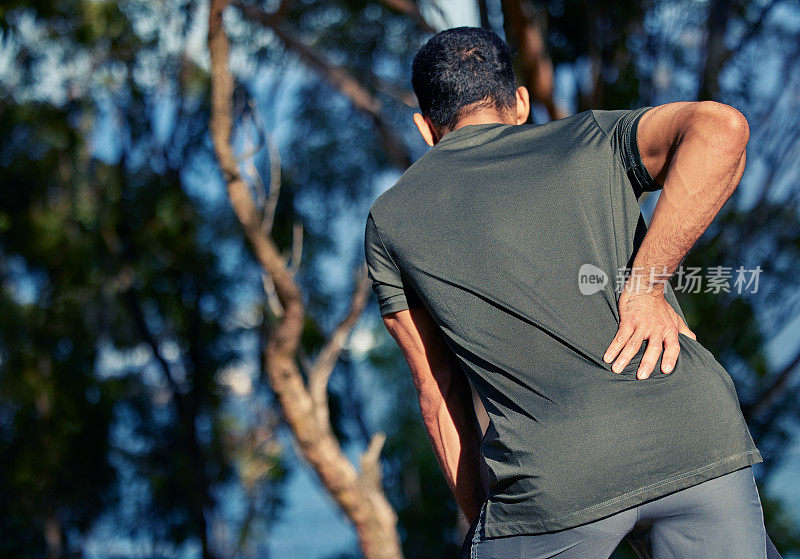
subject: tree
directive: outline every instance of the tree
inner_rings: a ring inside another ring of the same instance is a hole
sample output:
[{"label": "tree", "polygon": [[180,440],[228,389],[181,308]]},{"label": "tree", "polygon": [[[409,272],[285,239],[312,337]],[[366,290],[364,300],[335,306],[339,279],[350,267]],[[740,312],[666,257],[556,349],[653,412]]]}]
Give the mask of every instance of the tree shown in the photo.
[{"label": "tree", "polygon": [[[208,151],[202,134],[207,129],[206,76],[188,60],[173,57],[178,104],[168,135],[161,137],[151,124],[157,116],[152,92],[134,70],[159,44],[145,42],[116,5],[76,2],[69,5],[38,4],[36,13],[24,8],[4,12],[3,27],[13,46],[19,74],[2,87],[3,162],[1,167],[3,227],[2,302],[6,312],[0,326],[4,370],[0,383],[3,436],[0,449],[5,466],[1,475],[3,552],[15,556],[77,556],[96,525],[115,522],[114,534],[156,540],[158,547],[198,541],[204,557],[218,556],[227,547],[246,550],[253,527],[274,513],[275,493],[257,488],[278,484],[283,473],[280,453],[273,443],[269,408],[251,407],[252,418],[233,416],[224,406],[232,397],[223,374],[245,356],[236,346],[260,327],[257,322],[243,327],[236,316],[243,303],[232,298],[231,282],[214,244],[236,245],[225,226],[234,216],[197,203],[188,193],[184,174],[190,160]],[[92,87],[109,102],[122,142],[109,138],[105,161],[92,150],[93,135],[109,131],[93,124],[103,118],[102,102],[94,103]],[[227,492],[243,492],[250,511],[243,520],[223,518],[216,500]],[[61,75],[58,63],[89,58],[100,68],[95,75]],[[65,79],[64,88],[40,96],[42,75]],[[212,535],[225,522],[241,533],[230,543]],[[25,36],[24,25],[31,25],[40,36]],[[46,52],[65,58],[48,62]],[[131,19],[146,15],[133,10]],[[110,67],[123,71],[103,74]]]},{"label": "tree", "polygon": [[365,266],[361,268],[349,311],[307,371],[307,385],[297,363],[305,315],[301,291],[291,275],[265,223],[263,210],[256,207],[247,186],[243,180],[231,145],[233,78],[228,68],[228,41],[222,21],[222,13],[227,4],[226,0],[214,0],[210,8],[208,40],[212,63],[212,110],[211,129],[217,158],[227,186],[229,198],[250,244],[273,285],[281,307],[279,320],[268,335],[265,351],[265,366],[273,389],[305,459],[311,464],[325,486],[354,523],[364,555],[369,558],[394,558],[402,555],[396,529],[396,517],[382,490],[380,482],[379,455],[384,439],[383,433],[375,434],[361,460],[361,473],[357,472],[342,451],[330,425],[327,397],[327,383],[345,341],[365,305],[369,289]]}]

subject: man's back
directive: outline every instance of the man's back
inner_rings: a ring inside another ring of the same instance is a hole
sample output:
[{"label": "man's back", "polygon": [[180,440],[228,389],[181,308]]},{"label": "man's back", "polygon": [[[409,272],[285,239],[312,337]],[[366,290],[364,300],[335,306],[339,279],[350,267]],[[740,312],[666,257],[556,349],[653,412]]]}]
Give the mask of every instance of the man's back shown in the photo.
[{"label": "man's back", "polygon": [[[620,324],[615,291],[617,270],[629,266],[646,229],[633,190],[648,187],[640,169],[627,170],[625,148],[643,108],[635,111],[589,111],[544,125],[481,124],[464,126],[449,133],[373,203],[367,223],[366,244],[367,259],[382,314],[424,303],[480,395],[491,420],[482,448],[491,476],[486,528],[488,536],[556,530],[581,524],[762,460],[741,415],[731,378],[707,350],[688,336],[680,335],[681,352],[674,371],[666,376],[657,369],[644,381],[634,377],[644,346],[620,375],[601,359]],[[579,270],[584,263],[599,268],[608,280],[597,292],[583,295],[578,284]],[[681,314],[673,292],[667,285],[666,300]]]}]

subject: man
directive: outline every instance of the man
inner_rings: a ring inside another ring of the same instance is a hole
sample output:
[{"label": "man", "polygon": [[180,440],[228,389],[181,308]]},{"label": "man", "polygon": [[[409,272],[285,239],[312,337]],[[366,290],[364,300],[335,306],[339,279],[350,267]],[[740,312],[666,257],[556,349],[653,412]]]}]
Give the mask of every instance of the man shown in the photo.
[{"label": "man", "polygon": [[[422,47],[413,60],[412,82],[422,110],[413,119],[430,149],[372,204],[366,225],[364,251],[385,325],[402,350],[412,372],[426,428],[444,474],[471,527],[463,551],[473,558],[607,558],[624,536],[636,540],[642,558],[765,558],[767,544],[760,501],[750,465],[763,460],[745,424],[731,377],[690,331],[667,279],[734,190],[742,175],[749,132],[745,118],[734,108],[714,102],[681,102],[630,110],[592,110],[542,125],[526,124],[530,108],[527,88],[516,87],[508,48],[493,31],[461,26],[438,33]],[[662,189],[648,230],[636,201],[641,192]],[[482,440],[470,396],[471,380],[491,421]],[[620,269],[630,270],[622,290],[614,283]],[[488,488],[481,482],[481,455],[488,469]]]}]

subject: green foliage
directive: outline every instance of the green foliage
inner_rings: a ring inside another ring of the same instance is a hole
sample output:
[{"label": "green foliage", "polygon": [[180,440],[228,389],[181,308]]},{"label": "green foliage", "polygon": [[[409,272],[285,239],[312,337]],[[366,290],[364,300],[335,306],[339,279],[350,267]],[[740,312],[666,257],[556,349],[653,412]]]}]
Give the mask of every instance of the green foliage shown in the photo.
[{"label": "green foliage", "polygon": [[4,465],[0,472],[1,527],[0,554],[41,555],[47,546],[42,528],[55,519],[63,531],[85,531],[99,511],[113,503],[115,474],[107,459],[109,434],[114,402],[125,390],[125,380],[100,381],[94,374],[98,351],[95,341],[102,328],[103,285],[108,278],[99,240],[78,217],[87,194],[85,182],[76,180],[71,193],[60,188],[73,181],[72,171],[80,156],[76,135],[67,122],[67,113],[32,103],[6,107],[2,121],[2,137],[12,139],[1,146],[0,205],[3,209],[4,232],[0,242],[2,258],[0,293],[0,356],[3,365],[0,380],[0,452]]},{"label": "green foliage", "polygon": [[[41,43],[25,44],[16,25],[32,14],[22,9],[2,13],[21,57],[34,59],[16,86],[1,89],[0,204],[0,306],[5,311],[0,319],[0,455],[5,466],[0,470],[0,556],[77,555],[99,521],[115,518],[114,538],[145,537],[171,544],[199,540],[205,557],[215,554],[207,539],[220,495],[243,493],[250,511],[245,518],[225,518],[243,538],[216,545],[246,548],[254,526],[272,517],[278,500],[275,493],[257,488],[279,484],[285,473],[279,449],[261,435],[252,440],[247,433],[265,416],[248,416],[225,406],[233,398],[222,374],[246,357],[242,340],[259,333],[260,323],[242,324],[237,317],[247,291],[234,288],[256,275],[236,276],[226,273],[226,265],[244,273],[255,268],[245,254],[228,206],[202,205],[190,196],[184,173],[199,156],[211,160],[205,140],[207,83],[190,63],[173,77],[178,86],[187,83],[166,142],[159,138],[152,123],[159,118],[153,92],[131,72],[111,82],[103,79],[99,97],[83,95],[60,105],[43,100],[30,100],[43,77],[42,43],[70,41],[76,56],[88,51],[101,58],[101,66],[136,67],[158,46],[142,40],[125,10],[138,9],[135,4],[77,2],[39,7]],[[104,133],[112,161],[93,158],[92,142]],[[98,86],[89,75],[77,88]],[[116,117],[102,125],[105,110]],[[111,99],[111,109],[97,100]]]}]

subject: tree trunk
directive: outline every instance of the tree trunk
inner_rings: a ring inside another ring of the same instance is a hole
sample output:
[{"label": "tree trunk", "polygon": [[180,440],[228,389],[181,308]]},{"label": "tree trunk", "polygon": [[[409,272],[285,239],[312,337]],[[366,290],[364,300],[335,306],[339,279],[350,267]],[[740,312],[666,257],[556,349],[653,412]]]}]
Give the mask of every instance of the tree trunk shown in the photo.
[{"label": "tree trunk", "polygon": [[[210,127],[216,157],[224,179],[232,206],[256,257],[271,280],[283,310],[278,322],[268,335],[265,351],[265,367],[272,388],[303,457],[313,468],[323,485],[354,524],[363,554],[368,559],[397,559],[402,557],[396,516],[381,487],[379,457],[384,438],[383,433],[376,434],[362,457],[360,474],[345,456],[329,422],[325,390],[311,390],[306,385],[297,363],[301,336],[305,315],[302,294],[272,238],[264,233],[262,213],[257,209],[242,177],[231,145],[233,77],[228,66],[228,39],[223,26],[222,14],[228,0],[212,0],[209,15],[208,43],[211,60],[211,85],[212,107]],[[366,302],[368,283],[362,279],[355,289],[351,310],[324,348],[309,375],[309,385],[324,388],[346,337]]]}]

